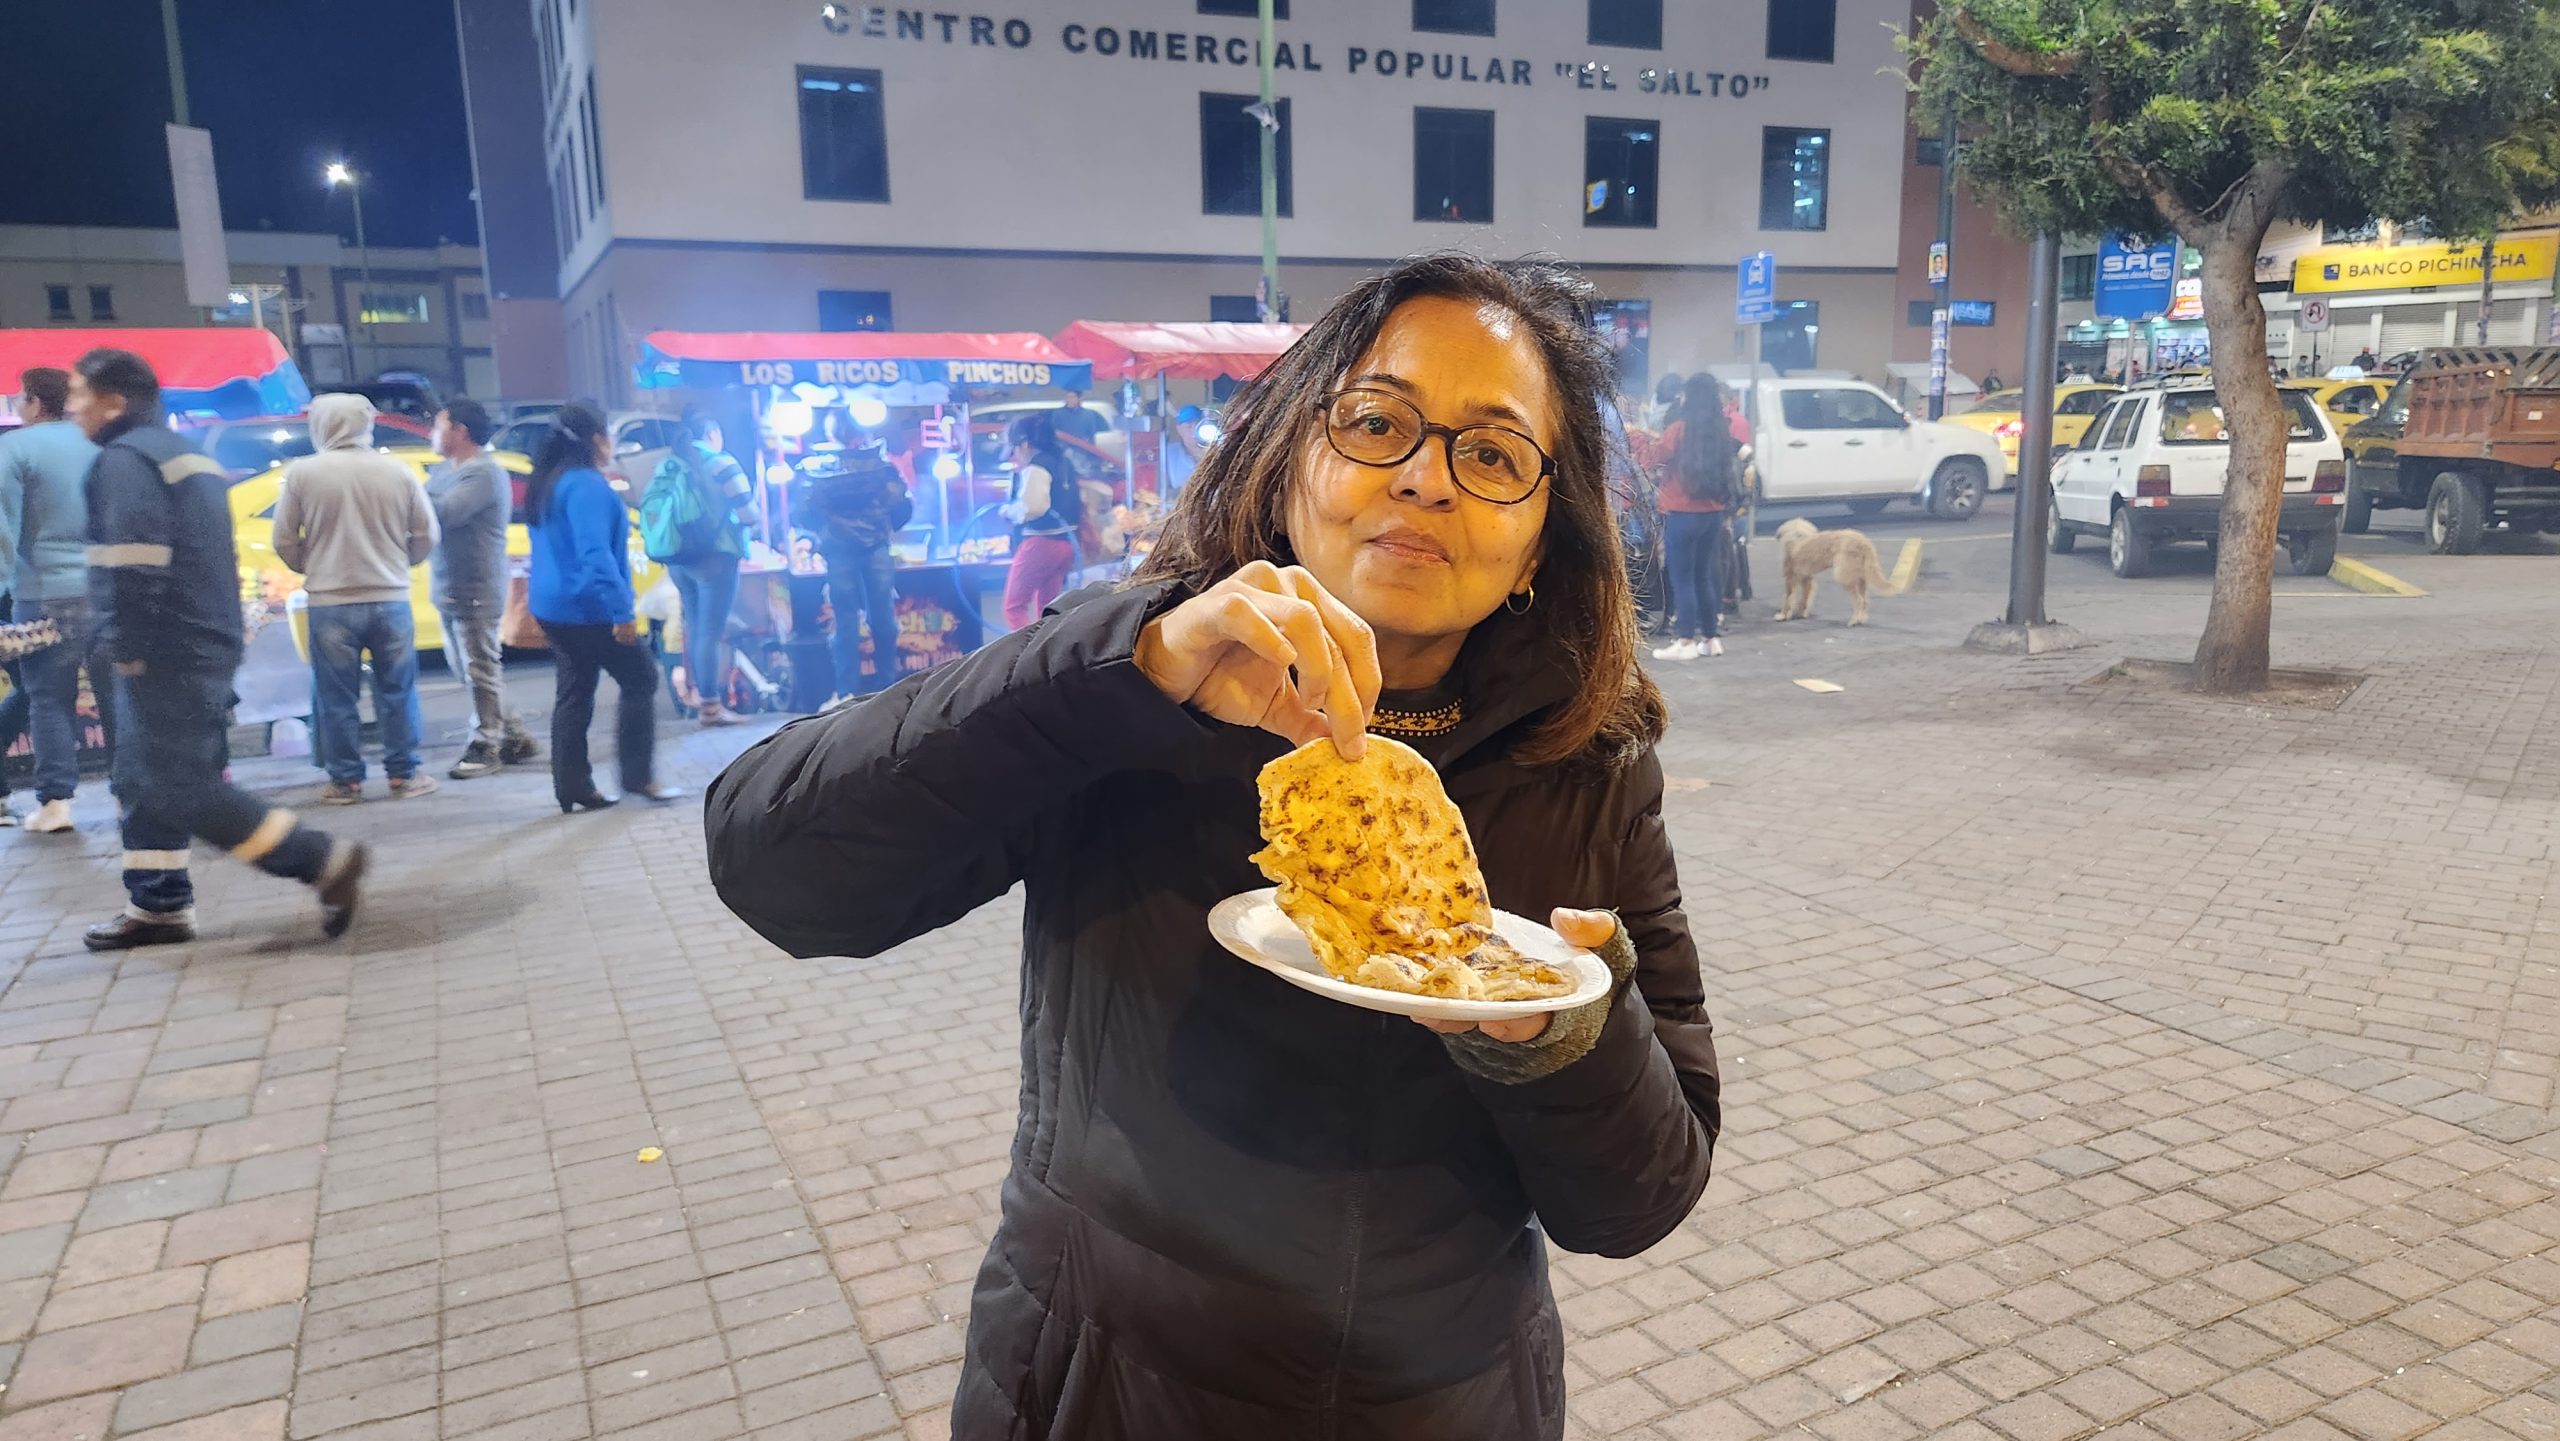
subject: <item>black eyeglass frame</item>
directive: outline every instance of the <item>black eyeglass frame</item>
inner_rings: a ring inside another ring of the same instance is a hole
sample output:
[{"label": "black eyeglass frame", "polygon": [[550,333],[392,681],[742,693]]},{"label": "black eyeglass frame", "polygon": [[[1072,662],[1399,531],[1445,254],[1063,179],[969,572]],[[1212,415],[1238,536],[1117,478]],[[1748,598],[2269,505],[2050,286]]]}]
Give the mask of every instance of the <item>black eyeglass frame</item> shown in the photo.
[{"label": "black eyeglass frame", "polygon": [[[1372,468],[1389,469],[1405,464],[1429,440],[1437,436],[1443,442],[1444,460],[1453,483],[1466,493],[1488,503],[1507,506],[1525,503],[1558,473],[1555,459],[1532,437],[1512,427],[1488,422],[1464,427],[1450,427],[1432,422],[1409,400],[1388,390],[1366,386],[1349,386],[1322,397],[1314,402],[1329,448],[1348,462]],[[1411,411],[1419,424],[1413,445],[1392,460],[1368,460],[1348,454],[1335,439],[1329,417],[1330,408],[1345,396],[1355,394],[1372,395],[1391,400]],[[1465,482],[1455,463],[1455,442],[1460,435],[1475,430],[1498,431],[1525,441],[1540,458],[1541,469],[1520,495],[1507,499],[1485,495]]]}]

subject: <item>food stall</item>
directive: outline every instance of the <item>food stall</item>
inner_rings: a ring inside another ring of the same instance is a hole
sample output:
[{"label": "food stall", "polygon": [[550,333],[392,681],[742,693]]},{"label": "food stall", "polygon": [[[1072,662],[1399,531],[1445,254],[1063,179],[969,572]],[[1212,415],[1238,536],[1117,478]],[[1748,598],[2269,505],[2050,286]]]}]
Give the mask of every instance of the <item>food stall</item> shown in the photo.
[{"label": "food stall", "polygon": [[1005,477],[979,474],[970,443],[970,403],[1016,393],[1090,389],[1094,368],[1033,333],[940,334],[888,332],[702,333],[659,331],[645,336],[636,375],[643,388],[682,388],[722,415],[729,447],[757,480],[759,536],[781,560],[743,575],[737,614],[768,640],[767,660],[789,670],[792,708],[810,708],[830,694],[822,561],[808,531],[792,522],[793,492],[814,467],[835,463],[853,447],[877,440],[908,481],[917,514],[894,543],[900,634],[897,671],[918,670],[976,649],[987,632],[984,597],[1002,584],[1010,537],[987,521],[1004,497]]},{"label": "food stall", "polygon": [[234,419],[253,416],[298,414],[307,408],[312,394],[296,364],[273,332],[253,327],[0,330],[0,387],[14,388],[22,371],[43,366],[68,370],[92,348],[117,348],[133,351],[150,364],[161,383],[164,409],[173,418],[192,414]]},{"label": "food stall", "polygon": [[1151,427],[1131,439],[1130,473],[1150,478],[1146,487],[1134,485],[1122,512],[1114,515],[1114,529],[1126,537],[1127,553],[1134,560],[1148,549],[1170,501],[1153,487],[1152,478],[1164,475],[1164,447],[1172,442],[1172,411],[1167,393],[1168,381],[1247,380],[1257,375],[1299,340],[1308,327],[1281,322],[1135,322],[1075,321],[1057,335],[1058,349],[1091,363],[1095,376],[1108,381],[1154,382],[1155,398]]}]

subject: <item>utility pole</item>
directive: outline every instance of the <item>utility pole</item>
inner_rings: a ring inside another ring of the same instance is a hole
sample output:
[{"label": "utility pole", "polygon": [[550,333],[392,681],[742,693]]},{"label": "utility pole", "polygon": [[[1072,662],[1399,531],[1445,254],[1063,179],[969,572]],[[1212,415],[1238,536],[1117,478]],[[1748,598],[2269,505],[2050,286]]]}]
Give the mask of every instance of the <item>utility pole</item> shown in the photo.
[{"label": "utility pole", "polygon": [[1274,0],[1259,0],[1259,147],[1261,190],[1261,280],[1259,288],[1259,317],[1265,322],[1279,320],[1281,300],[1278,282],[1277,236],[1278,201],[1277,144],[1279,122],[1275,104],[1274,55],[1276,40]]},{"label": "utility pole", "polygon": [[1945,417],[1952,311],[1952,234],[1955,212],[1957,145],[1956,110],[1951,100],[1943,115],[1939,152],[1940,170],[1936,243],[1932,252],[1931,278],[1934,297],[1928,418],[1935,421]]},{"label": "utility pole", "polygon": [[2050,622],[2044,611],[2049,510],[2053,502],[2050,479],[2058,331],[2060,240],[2048,230],[2035,236],[2030,249],[2030,284],[2026,350],[2022,371],[2024,411],[2012,536],[2010,585],[2004,620],[1978,625],[1965,642],[1967,649],[2031,655],[2086,646],[2089,642],[2071,627]]},{"label": "utility pole", "polygon": [[160,0],[166,60],[172,94],[174,123],[182,127],[191,127],[189,100],[184,73],[182,46],[177,20],[176,0]]},{"label": "utility pole", "polygon": [[[360,287],[356,305],[356,322],[364,331],[367,360],[379,360],[379,349],[370,312],[370,260],[362,209],[362,188],[366,177],[355,172],[344,161],[333,161],[325,168],[324,179],[333,188],[343,183],[351,195],[356,242],[359,252]],[[351,339],[348,343],[351,367],[361,370],[368,367],[353,366],[354,347]],[[348,317],[340,316],[342,327]]]},{"label": "utility pole", "polygon": [[2483,246],[2482,255],[2483,274],[2481,283],[2476,331],[2477,344],[2485,348],[2490,342],[2491,309],[2496,259],[2496,238],[2494,233]]}]

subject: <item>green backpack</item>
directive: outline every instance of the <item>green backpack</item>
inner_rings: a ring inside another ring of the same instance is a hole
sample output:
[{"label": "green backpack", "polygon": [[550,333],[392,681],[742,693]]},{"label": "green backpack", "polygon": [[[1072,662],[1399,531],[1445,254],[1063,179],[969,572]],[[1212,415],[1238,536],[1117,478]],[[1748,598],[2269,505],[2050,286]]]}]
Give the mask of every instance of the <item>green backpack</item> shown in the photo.
[{"label": "green backpack", "polygon": [[722,518],[695,447],[687,441],[676,446],[655,471],[640,504],[640,528],[645,554],[660,564],[693,564],[707,559],[721,550]]}]

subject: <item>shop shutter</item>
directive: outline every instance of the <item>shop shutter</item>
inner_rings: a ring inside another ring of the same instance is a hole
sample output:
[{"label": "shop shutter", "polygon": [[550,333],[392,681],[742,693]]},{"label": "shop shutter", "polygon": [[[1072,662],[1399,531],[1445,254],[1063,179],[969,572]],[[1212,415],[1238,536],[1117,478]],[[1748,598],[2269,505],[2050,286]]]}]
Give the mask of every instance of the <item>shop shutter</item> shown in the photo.
[{"label": "shop shutter", "polygon": [[[2492,303],[2490,337],[2491,345],[2520,345],[2533,343],[2535,339],[2527,313],[2527,302],[2501,299]],[[2474,301],[2459,305],[2457,344],[2473,344],[2477,339],[2478,303]]]},{"label": "shop shutter", "polygon": [[2420,307],[2395,307],[2386,311],[2380,355],[2385,358],[2410,350],[2444,346],[2444,308],[2439,304]]}]

